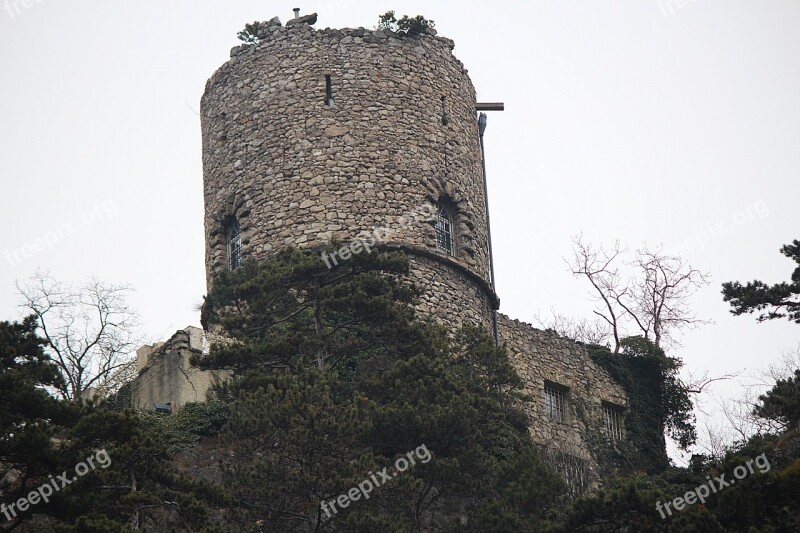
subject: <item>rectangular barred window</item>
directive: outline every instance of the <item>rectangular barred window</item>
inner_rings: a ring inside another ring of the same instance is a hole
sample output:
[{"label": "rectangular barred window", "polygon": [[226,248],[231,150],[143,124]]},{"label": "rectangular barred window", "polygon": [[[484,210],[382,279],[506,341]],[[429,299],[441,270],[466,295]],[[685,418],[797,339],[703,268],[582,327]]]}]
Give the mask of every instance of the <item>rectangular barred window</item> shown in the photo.
[{"label": "rectangular barred window", "polygon": [[448,255],[454,255],[454,248],[453,216],[449,209],[441,205],[437,209],[437,218],[435,227],[436,233],[436,242],[438,250]]},{"label": "rectangular barred window", "polygon": [[608,402],[603,402],[602,407],[604,426],[608,436],[615,440],[623,440],[623,408]]},{"label": "rectangular barred window", "polygon": [[587,493],[591,483],[591,472],[588,461],[571,454],[565,453],[548,445],[544,453],[544,460],[555,472],[561,476],[567,486],[567,493],[572,498],[576,498],[582,496]]},{"label": "rectangular barred window", "polygon": [[235,219],[230,221],[229,221],[227,229],[227,246],[229,265],[229,270],[234,270],[239,267],[242,261],[242,244],[241,231],[238,223]]},{"label": "rectangular barred window", "polygon": [[566,421],[566,398],[568,389],[561,385],[547,381],[546,380],[544,389],[545,409],[547,415],[551,420],[562,423]]}]

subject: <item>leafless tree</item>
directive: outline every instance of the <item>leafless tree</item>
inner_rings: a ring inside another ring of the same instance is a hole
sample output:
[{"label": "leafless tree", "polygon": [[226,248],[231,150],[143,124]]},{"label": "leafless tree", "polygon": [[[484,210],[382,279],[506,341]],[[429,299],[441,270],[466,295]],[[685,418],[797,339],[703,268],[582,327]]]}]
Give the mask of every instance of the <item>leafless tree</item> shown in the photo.
[{"label": "leafless tree", "polygon": [[800,343],[794,347],[782,351],[782,355],[780,360],[769,365],[766,370],[760,373],[761,383],[769,388],[774,387],[777,381],[789,379],[793,377],[796,370],[800,368]]},{"label": "leafless tree", "polygon": [[97,388],[99,396],[105,398],[112,394],[117,392],[122,386],[130,382],[138,375],[137,366],[137,361],[135,356],[131,356],[126,359],[124,357],[121,361],[121,365],[109,374]]},{"label": "leafless tree", "polygon": [[637,251],[633,266],[642,275],[634,279],[632,292],[636,308],[628,312],[646,338],[651,338],[659,348],[663,342],[668,345],[676,345],[676,340],[671,336],[672,332],[690,329],[710,322],[698,318],[696,314],[688,305],[689,298],[699,289],[710,284],[710,274],[693,268],[681,257],[663,255],[661,247],[652,252],[646,245]]},{"label": "leafless tree", "polygon": [[[750,429],[746,433],[747,437],[757,434],[781,434],[789,428],[775,420],[761,417],[755,414],[755,408],[762,403],[760,397],[773,388],[778,381],[789,379],[800,366],[800,344],[793,349],[784,351],[780,360],[758,371],[742,383],[744,390],[740,397],[727,403],[735,406],[735,409],[727,409],[734,414],[729,419],[733,425]],[[745,432],[740,432],[744,438]]]},{"label": "leafless tree", "polygon": [[687,393],[692,394],[699,394],[714,382],[722,381],[738,377],[744,370],[725,374],[721,376],[714,377],[710,377],[709,372],[706,370],[700,377],[690,372],[686,379],[681,378],[681,382]]},{"label": "leafless tree", "polygon": [[593,297],[600,304],[598,309],[594,309],[593,313],[606,323],[611,332],[615,353],[619,353],[622,334],[621,329],[625,311],[619,301],[627,297],[630,289],[622,276],[615,262],[616,258],[627,251],[620,248],[619,240],[615,242],[614,247],[610,250],[605,250],[602,246],[598,249],[593,248],[590,244],[583,244],[580,237],[574,238],[574,257],[570,265],[572,272],[576,277],[583,276],[588,280],[593,289]]},{"label": "leafless tree", "polygon": [[698,441],[696,445],[696,451],[700,452],[704,455],[714,460],[722,458],[729,448],[729,444],[731,440],[730,429],[728,426],[720,425],[717,421],[713,420],[707,420],[702,424],[702,428],[698,428]]},{"label": "leafless tree", "polygon": [[793,349],[785,351],[780,361],[771,364],[766,368],[750,373],[739,382],[743,389],[737,398],[715,397],[712,409],[705,409],[698,405],[698,410],[704,414],[706,419],[706,433],[700,446],[711,455],[720,449],[726,450],[746,441],[753,436],[769,434],[778,435],[786,431],[787,427],[774,420],[760,417],[754,413],[755,407],[761,403],[759,397],[775,386],[777,381],[793,377],[795,369],[800,368],[800,344]]},{"label": "leafless tree", "polygon": [[703,411],[706,420],[704,424],[706,434],[699,439],[698,446],[708,455],[714,458],[720,458],[730,449],[745,442],[754,435],[770,433],[776,433],[774,421],[759,418],[753,414],[752,409],[757,399],[752,396],[752,391],[746,390],[742,397],[736,399],[724,398],[715,398],[716,407],[710,412]]},{"label": "leafless tree", "polygon": [[64,378],[64,385],[57,391],[63,398],[75,402],[82,402],[85,393],[92,387],[103,393],[112,392],[121,385],[120,378],[124,379],[126,370],[130,375],[131,353],[141,341],[137,314],[128,306],[127,299],[132,291],[128,286],[107,284],[94,279],[78,287],[57,281],[48,274],[36,273],[27,285],[17,283],[17,288],[23,300],[22,306],[27,308],[37,316],[42,337],[46,340],[47,348]]},{"label": "leafless tree", "polygon": [[605,321],[598,319],[593,322],[585,318],[574,318],[558,313],[552,307],[550,310],[550,316],[543,316],[538,313],[533,317],[542,329],[550,329],[556,332],[560,335],[576,341],[588,344],[604,345],[608,345],[612,336],[611,329]]},{"label": "leafless tree", "polygon": [[[615,354],[619,352],[621,338],[628,335],[639,334],[652,341],[659,347],[675,346],[674,332],[693,328],[708,322],[698,318],[688,305],[688,299],[696,290],[710,283],[710,275],[693,268],[680,258],[662,254],[661,248],[652,251],[646,246],[636,251],[633,261],[624,264],[623,259],[628,252],[617,241],[611,249],[597,248],[582,242],[582,237],[573,238],[574,250],[573,260],[567,261],[574,276],[586,278],[592,287],[592,295],[599,304],[593,312],[609,327],[615,348]],[[629,273],[621,271],[622,266],[626,266]]]}]

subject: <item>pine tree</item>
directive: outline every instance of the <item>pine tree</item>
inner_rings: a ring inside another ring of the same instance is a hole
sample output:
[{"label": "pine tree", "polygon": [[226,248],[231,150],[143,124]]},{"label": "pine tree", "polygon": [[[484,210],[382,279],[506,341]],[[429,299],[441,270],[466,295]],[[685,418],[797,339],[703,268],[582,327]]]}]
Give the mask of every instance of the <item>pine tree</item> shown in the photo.
[{"label": "pine tree", "polygon": [[60,470],[61,458],[53,442],[61,424],[69,424],[75,413],[47,393],[46,388],[60,386],[62,382],[58,369],[43,351],[44,341],[36,335],[37,322],[35,317],[31,316],[20,322],[0,322],[0,478],[4,483],[0,490],[0,498],[4,511],[0,518],[0,525],[7,528],[15,527],[27,519],[32,513],[31,509],[24,511],[7,507],[25,496],[52,472]]},{"label": "pine tree", "polygon": [[[329,269],[317,254],[287,249],[272,262],[246,264],[215,279],[203,312],[208,325],[229,340],[215,343],[209,356],[196,361],[210,368],[235,368],[237,378],[218,394],[232,409],[224,435],[233,448],[225,464],[227,497],[238,502],[233,519],[242,527],[260,526],[269,531],[311,530],[400,531],[465,523],[468,531],[501,515],[523,531],[534,529],[562,485],[539,461],[528,434],[527,419],[519,408],[521,383],[503,350],[496,348],[486,332],[467,328],[452,340],[441,327],[416,317],[412,305],[418,293],[403,280],[409,261],[400,251],[360,254]],[[344,506],[336,500],[368,481],[374,486],[379,472],[391,473],[413,456],[415,464],[368,491]]]},{"label": "pine tree", "polygon": [[762,313],[757,317],[759,322],[783,317],[800,324],[800,240],[795,240],[790,244],[784,245],[779,252],[798,264],[791,276],[791,281],[769,285],[757,280],[748,283],[744,286],[738,282],[728,282],[723,284],[723,299],[731,304],[731,313],[735,315],[759,311]]}]

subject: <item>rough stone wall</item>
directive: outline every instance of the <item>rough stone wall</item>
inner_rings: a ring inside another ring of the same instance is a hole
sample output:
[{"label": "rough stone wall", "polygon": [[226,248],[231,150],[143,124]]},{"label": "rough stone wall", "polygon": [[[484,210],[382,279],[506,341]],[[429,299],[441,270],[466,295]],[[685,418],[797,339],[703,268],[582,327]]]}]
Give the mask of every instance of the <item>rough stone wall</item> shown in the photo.
[{"label": "rough stone wall", "polygon": [[[309,249],[335,240],[346,242],[379,228],[392,228],[385,242],[418,250],[414,266],[416,276],[429,289],[427,307],[446,306],[445,314],[458,321],[487,322],[495,296],[488,290],[488,248],[481,157],[473,86],[463,66],[452,54],[453,42],[430,33],[413,37],[363,29],[315,30],[303,22],[284,26],[273,20],[259,34],[260,44],[235,47],[229,60],[209,79],[201,104],[203,149],[207,278],[227,266],[225,223],[234,216],[240,224],[245,257],[263,258],[287,244]],[[451,203],[455,210],[456,250],[453,263],[436,250],[434,218],[403,224],[398,218],[442,199]],[[334,105],[326,105],[326,75],[330,75]]]},{"label": "rough stone wall", "polygon": [[476,282],[457,269],[457,264],[443,265],[441,261],[409,252],[409,280],[423,291],[424,296],[417,309],[420,313],[430,316],[453,332],[466,324],[483,326],[487,332],[492,332],[492,304],[488,290],[483,288]]},{"label": "rough stone wall", "polygon": [[155,403],[171,403],[173,411],[190,402],[203,402],[207,400],[207,395],[212,386],[230,377],[230,372],[218,370],[210,371],[200,369],[191,365],[190,358],[193,354],[203,353],[203,329],[190,326],[183,330],[179,330],[170,340],[153,350],[145,350],[147,361],[137,377],[131,382],[131,401],[134,408],[153,410]]},{"label": "rough stone wall", "polygon": [[[585,460],[594,469],[596,464],[587,445],[588,432],[603,427],[602,401],[605,401],[623,408],[627,406],[627,397],[623,388],[612,379],[604,369],[595,364],[584,346],[570,339],[558,336],[555,332],[538,330],[527,324],[500,314],[498,326],[501,342],[506,345],[512,363],[524,381],[524,391],[533,398],[528,413],[531,418],[530,431],[535,442],[545,447],[555,447],[558,451]],[[545,411],[544,390],[545,380],[567,387],[567,417],[564,423],[552,421]]]}]

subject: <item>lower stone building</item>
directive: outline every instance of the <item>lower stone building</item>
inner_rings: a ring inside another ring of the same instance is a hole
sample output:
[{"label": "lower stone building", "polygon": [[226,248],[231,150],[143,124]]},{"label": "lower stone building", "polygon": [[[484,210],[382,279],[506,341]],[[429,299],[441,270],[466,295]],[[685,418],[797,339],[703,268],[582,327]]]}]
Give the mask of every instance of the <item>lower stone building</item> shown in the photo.
[{"label": "lower stone building", "polygon": [[231,372],[226,370],[202,370],[190,364],[192,355],[207,353],[208,345],[205,332],[200,328],[190,326],[177,332],[166,342],[143,346],[137,350],[137,364],[138,376],[130,383],[131,406],[141,409],[172,412],[191,402],[205,402],[211,389],[231,376]]},{"label": "lower stone building", "polygon": [[[523,380],[523,392],[531,398],[526,410],[530,420],[530,430],[533,440],[543,450],[546,461],[563,476],[573,494],[580,494],[597,486],[601,478],[590,444],[591,439],[622,440],[625,435],[624,419],[628,403],[625,391],[605,371],[593,361],[584,345],[559,335],[551,330],[542,331],[529,324],[498,314],[498,330],[501,343],[506,347],[511,362]],[[167,342],[141,348],[137,351],[139,375],[131,382],[131,402],[135,408],[173,412],[190,402],[205,402],[213,386],[231,377],[231,372],[222,370],[202,370],[191,365],[191,355],[208,353],[206,334],[202,329],[191,326],[177,332]]]},{"label": "lower stone building", "polygon": [[511,362],[523,380],[525,393],[531,398],[527,411],[530,418],[530,430],[533,440],[543,450],[547,462],[563,475],[572,493],[579,494],[596,486],[600,478],[590,445],[592,439],[621,440],[625,435],[624,420],[628,402],[624,389],[610,377],[606,371],[594,362],[584,345],[559,335],[551,330],[541,331],[527,324],[501,314],[497,317],[500,342],[506,347]]}]

